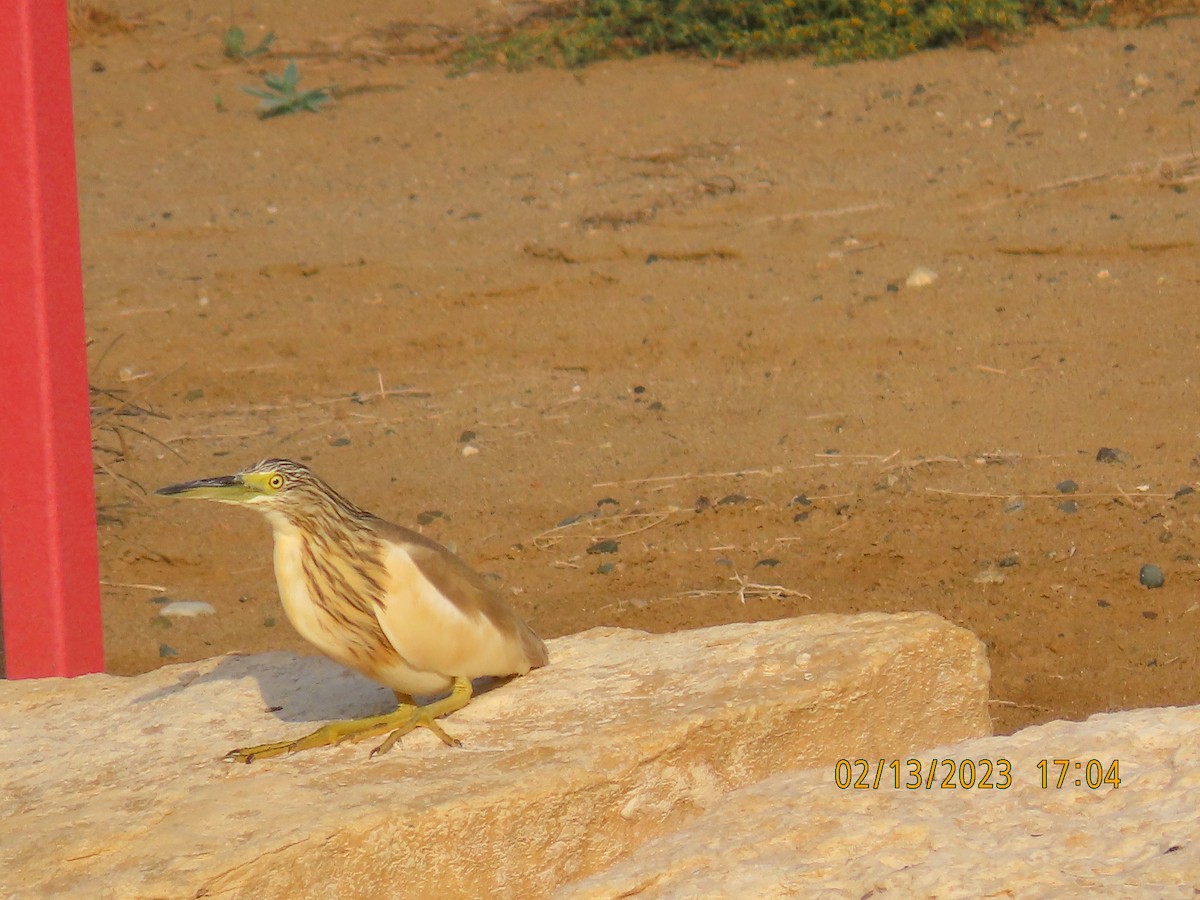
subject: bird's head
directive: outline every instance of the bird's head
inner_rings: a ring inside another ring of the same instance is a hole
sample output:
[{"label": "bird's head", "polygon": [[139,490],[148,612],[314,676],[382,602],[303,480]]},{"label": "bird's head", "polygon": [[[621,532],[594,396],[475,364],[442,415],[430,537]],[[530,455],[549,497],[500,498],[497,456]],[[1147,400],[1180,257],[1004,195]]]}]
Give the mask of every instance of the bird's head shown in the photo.
[{"label": "bird's head", "polygon": [[305,465],[282,459],[265,459],[231,475],[216,476],[167,486],[156,490],[157,494],[212,500],[225,503],[255,506],[266,512],[272,511],[287,512],[326,488]]}]

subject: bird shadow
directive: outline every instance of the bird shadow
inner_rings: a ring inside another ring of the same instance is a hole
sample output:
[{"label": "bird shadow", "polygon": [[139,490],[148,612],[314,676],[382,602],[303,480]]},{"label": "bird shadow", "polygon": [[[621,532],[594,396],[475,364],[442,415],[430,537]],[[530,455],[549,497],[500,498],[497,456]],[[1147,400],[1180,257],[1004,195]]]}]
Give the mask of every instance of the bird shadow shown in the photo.
[{"label": "bird shadow", "polygon": [[389,712],[396,707],[396,698],[391,690],[323,657],[307,657],[285,652],[271,652],[262,654],[225,656],[208,672],[201,668],[184,668],[179,673],[175,684],[164,686],[136,698],[134,703],[150,703],[213,683],[251,679],[255,680],[265,709],[283,722],[313,722],[369,716]]},{"label": "bird shadow", "polygon": [[[202,663],[179,670],[175,683],[157,688],[134,699],[134,704],[153,703],[208,684],[252,678],[256,681],[265,711],[285,722],[319,722],[337,719],[350,719],[383,714],[395,710],[397,701],[393,691],[333,661],[317,656],[301,656],[287,652],[279,651],[252,655],[230,655],[223,657],[207,672]],[[479,696],[507,682],[509,678],[480,678],[473,681],[474,695]],[[418,703],[427,703],[447,695],[447,691],[439,694],[413,698]]]}]

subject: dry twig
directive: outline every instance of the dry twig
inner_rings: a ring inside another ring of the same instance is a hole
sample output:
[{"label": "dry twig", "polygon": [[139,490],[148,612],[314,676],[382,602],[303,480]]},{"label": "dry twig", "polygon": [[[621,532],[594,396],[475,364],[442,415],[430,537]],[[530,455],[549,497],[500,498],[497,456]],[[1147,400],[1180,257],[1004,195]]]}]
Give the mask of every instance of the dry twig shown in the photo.
[{"label": "dry twig", "polygon": [[748,597],[755,599],[781,600],[791,598],[813,599],[810,595],[787,588],[781,585],[762,584],[750,581],[736,572],[728,580],[738,582],[738,588],[717,590],[713,589],[685,591],[679,594],[672,595],[672,599],[682,599],[731,595],[736,595],[744,606]]},{"label": "dry twig", "polygon": [[[640,527],[597,538],[601,540],[613,540],[650,530],[683,510],[677,507],[671,507],[665,510],[646,512],[628,513],[605,516],[595,513],[588,513],[569,521],[546,530],[530,539],[530,543],[541,551],[555,547],[566,535],[562,533],[581,524],[603,521],[610,522],[641,518],[650,518],[654,520]],[[587,536],[596,539],[594,535]]]}]

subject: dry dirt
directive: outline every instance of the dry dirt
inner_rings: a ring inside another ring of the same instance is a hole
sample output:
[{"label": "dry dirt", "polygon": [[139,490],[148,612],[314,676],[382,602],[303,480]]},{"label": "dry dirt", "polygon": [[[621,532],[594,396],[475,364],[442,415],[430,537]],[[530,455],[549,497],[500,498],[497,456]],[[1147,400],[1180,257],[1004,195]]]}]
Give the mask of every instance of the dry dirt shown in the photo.
[{"label": "dry dirt", "polygon": [[[265,522],[249,512],[146,495],[164,483],[230,472],[268,454],[303,459],[359,505],[446,542],[489,574],[545,637],[605,624],[660,631],[819,612],[932,610],[976,632],[990,649],[997,730],[1106,710],[1200,702],[1195,630],[1200,620],[1200,493],[1176,493],[1200,479],[1194,397],[1200,370],[1197,19],[1174,19],[1136,31],[1042,29],[998,51],[954,49],[890,61],[818,69],[808,60],[730,65],[673,57],[451,79],[432,51],[453,31],[517,11],[479,0],[327,3],[263,0],[236,10],[253,44],[270,28],[280,35],[270,58],[236,64],[221,57],[230,4],[201,1],[148,7],[121,0],[133,32],[86,36],[73,53],[91,382],[156,415],[107,416],[96,427],[105,636],[110,671],[127,674],[232,650],[306,649],[280,613]],[[306,87],[340,84],[339,100],[324,111],[260,122],[243,87],[296,58]],[[160,596],[211,601],[217,615],[168,621],[156,615]],[[1144,562],[1162,567],[1165,587],[1138,584]],[[918,265],[939,273],[930,287],[905,285]]]}]

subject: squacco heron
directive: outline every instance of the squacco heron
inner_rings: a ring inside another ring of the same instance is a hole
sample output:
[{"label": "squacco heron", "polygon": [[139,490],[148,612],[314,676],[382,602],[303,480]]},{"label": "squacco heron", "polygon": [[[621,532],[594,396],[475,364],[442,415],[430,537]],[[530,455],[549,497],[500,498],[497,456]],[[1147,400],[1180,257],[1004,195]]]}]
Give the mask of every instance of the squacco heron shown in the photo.
[{"label": "squacco heron", "polygon": [[[157,493],[250,506],[263,512],[274,532],[274,568],[283,608],[296,631],[330,658],[389,687],[397,694],[398,707],[394,712],[366,718],[333,722],[302,738],[233,750],[225,758],[244,762],[352,740],[389,735],[371,754],[386,752],[403,735],[418,727],[430,728],[446,745],[458,745],[435,720],[468,705],[473,693],[472,678],[518,676],[548,663],[546,645],[487,582],[447,548],[420,534],[382,520],[347,501],[302,464],[282,459],[266,459],[233,474],[163,487]],[[418,706],[412,698],[447,692],[446,697]]]}]

